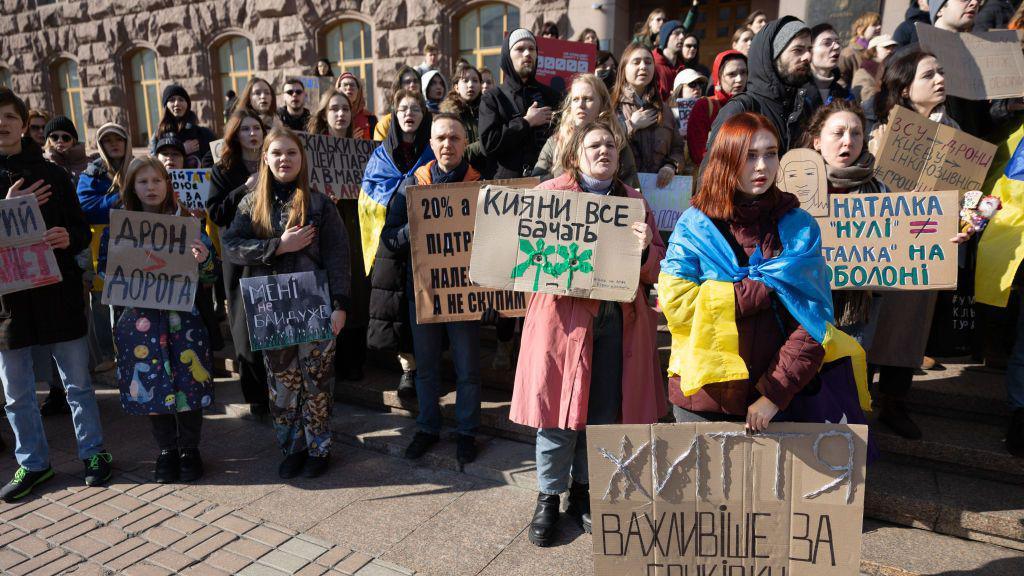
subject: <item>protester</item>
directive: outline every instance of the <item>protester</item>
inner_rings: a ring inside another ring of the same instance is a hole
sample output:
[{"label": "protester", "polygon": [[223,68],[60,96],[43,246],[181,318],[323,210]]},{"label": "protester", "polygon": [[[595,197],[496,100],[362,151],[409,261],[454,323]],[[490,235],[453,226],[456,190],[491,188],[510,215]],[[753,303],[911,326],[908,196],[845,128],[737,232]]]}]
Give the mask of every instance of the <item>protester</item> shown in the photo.
[{"label": "protester", "polygon": [[44,150],[44,158],[67,170],[71,177],[73,186],[77,189],[79,177],[93,159],[86,152],[84,143],[79,141],[79,135],[75,126],[71,119],[61,114],[53,118],[45,125],[44,132],[45,141]]},{"label": "protester", "polygon": [[702,75],[706,77],[710,77],[710,71],[705,65],[700,62],[700,40],[698,36],[688,31],[684,39],[681,55],[686,68],[694,69]]},{"label": "protester", "polygon": [[755,34],[749,27],[743,26],[735,31],[732,38],[732,49],[742,53],[746,56],[749,54],[750,45]]},{"label": "protester", "polygon": [[822,23],[814,26],[811,30],[812,43],[811,52],[811,78],[803,88],[805,102],[804,107],[809,115],[819,107],[835,99],[846,99],[850,97],[847,87],[850,83],[842,84],[839,77],[839,71],[837,67],[841,52],[838,35],[830,23]]},{"label": "protester", "polygon": [[[322,95],[315,111],[311,114],[302,130],[311,134],[323,134],[338,138],[353,138],[352,108],[348,97],[334,88],[330,88]],[[337,201],[337,197],[331,199]]]},{"label": "protester", "polygon": [[866,51],[860,67],[854,73],[852,80],[850,92],[858,102],[866,102],[872,99],[879,89],[884,71],[884,63],[898,44],[891,36],[883,34],[872,38]]},{"label": "protester", "polygon": [[614,87],[617,73],[618,63],[615,57],[611,52],[605,51],[599,51],[597,57],[595,70],[595,74],[605,85],[606,89],[610,92]]},{"label": "protester", "polygon": [[[418,92],[422,91],[421,75],[416,69],[408,66],[403,66],[398,72],[392,85],[392,103],[394,94],[403,89]],[[383,141],[387,138],[391,125],[393,114],[390,110],[389,113],[383,116],[376,125],[373,131],[373,139],[379,141]]]},{"label": "protester", "polygon": [[[310,193],[307,162],[302,140],[290,130],[275,128],[270,131],[263,144],[259,176],[253,191],[242,200],[230,227],[221,237],[226,258],[244,268],[243,277],[322,271],[327,277],[331,311],[330,322],[335,337],[345,325],[350,293],[350,275],[347,238],[337,210],[324,194]],[[333,402],[335,339],[322,340],[264,351],[271,403],[271,414],[279,446],[285,455],[277,473],[285,480],[301,474],[308,478],[318,477],[327,470],[332,440],[330,420]]]},{"label": "protester", "polygon": [[353,138],[370,140],[377,124],[377,117],[368,110],[364,91],[359,78],[349,72],[345,72],[340,75],[335,85],[337,90],[345,95],[351,104],[352,112],[352,122]]},{"label": "protester", "polygon": [[422,90],[427,106],[428,111],[432,113],[437,113],[441,102],[449,92],[448,82],[438,70],[431,70],[422,75]]},{"label": "protester", "polygon": [[198,120],[195,114],[191,109],[191,98],[185,89],[179,84],[171,84],[164,88],[162,96],[162,103],[164,110],[162,118],[150,141],[150,154],[156,154],[156,141],[168,134],[174,134],[183,145],[185,151],[184,168],[199,168],[203,158],[209,151],[210,143],[217,138],[210,130],[204,127],[198,126]]},{"label": "protester", "polygon": [[[567,514],[591,532],[585,427],[594,424],[653,424],[663,415],[666,405],[656,343],[657,315],[648,303],[647,295],[656,279],[664,249],[652,212],[645,202],[645,221],[631,223],[642,255],[636,295],[631,302],[611,302],[539,293],[533,294],[528,305],[509,418],[516,423],[537,428],[536,450],[538,501],[527,537],[538,547],[553,544],[559,516],[560,494],[569,490]],[[600,120],[578,127],[563,148],[564,174],[539,186],[543,189],[642,199],[642,195],[615,178],[619,170],[617,137],[610,125]]]},{"label": "protester", "polygon": [[45,126],[49,120],[47,114],[39,110],[32,109],[29,112],[29,121],[25,128],[25,135],[31,137],[41,148],[45,143]]},{"label": "protester", "polygon": [[[976,0],[932,0],[929,4],[931,21],[936,28],[957,33],[973,32],[975,19],[980,2]],[[983,100],[970,100],[949,95],[946,99],[946,108],[948,113],[957,123],[960,129],[976,137],[984,139],[991,129],[990,103]]]},{"label": "protester", "polygon": [[486,169],[487,159],[479,138],[478,127],[479,110],[482,97],[482,85],[480,73],[474,66],[468,65],[458,67],[453,76],[454,87],[439,107],[440,112],[455,115],[461,120],[467,133],[467,148],[464,154],[467,160],[474,169],[480,172]]},{"label": "protester", "polygon": [[973,32],[985,32],[998,29],[1006,29],[1011,21],[1015,11],[1015,6],[1020,4],[1019,0],[1014,1],[1008,0],[985,0],[979,3]]},{"label": "protester", "polygon": [[109,221],[109,210],[120,205],[120,190],[123,185],[123,178],[132,159],[130,151],[128,133],[126,129],[116,123],[106,123],[98,129],[96,135],[100,157],[90,163],[80,176],[77,191],[77,195],[88,222],[93,225],[106,225]]},{"label": "protester", "polygon": [[598,77],[588,74],[582,74],[574,77],[568,94],[559,110],[557,129],[544,145],[531,175],[540,177],[543,182],[562,175],[566,169],[559,163],[564,154],[564,145],[571,141],[574,131],[579,127],[599,120],[607,124],[616,133],[616,141],[622,144],[618,156],[620,160],[617,176],[621,182],[638,189],[639,184],[636,172],[636,164],[632,148],[625,144],[624,130],[615,113],[610,94]]},{"label": "protester", "polygon": [[918,42],[916,23],[931,24],[929,13],[929,0],[910,0],[910,5],[906,11],[904,21],[897,26],[893,34],[893,39],[901,46],[916,45]]},{"label": "protester", "polygon": [[[266,128],[263,124],[259,115],[242,107],[231,117],[225,129],[222,156],[209,173],[211,185],[207,203],[207,210],[210,220],[224,232],[232,226],[239,205],[256,183]],[[235,363],[244,400],[249,405],[252,413],[259,416],[269,413],[269,405],[266,369],[261,352],[251,350],[241,289],[239,283],[245,269],[226,257],[222,261],[222,274],[228,305],[228,318],[235,356]]]},{"label": "protester", "polygon": [[586,28],[580,32],[576,39],[577,42],[589,43],[599,47],[600,45],[600,41],[598,35],[596,31],[590,28]]},{"label": "protester", "polygon": [[636,30],[632,40],[635,43],[640,43],[653,50],[659,43],[660,30],[666,20],[666,10],[658,8],[651,11],[643,24]]},{"label": "protester", "polygon": [[755,35],[763,29],[768,23],[767,13],[763,10],[756,10],[747,15],[744,25],[749,28]]},{"label": "protester", "polygon": [[276,96],[270,83],[258,77],[251,77],[235,110],[246,110],[257,115],[265,126],[272,127],[279,121],[276,115]]},{"label": "protester", "polygon": [[492,71],[489,68],[485,67],[480,69],[481,81],[481,94],[485,93],[491,89],[495,84]]},{"label": "protester", "polygon": [[334,75],[331,63],[327,58],[322,58],[317,61],[314,76],[319,77],[329,77],[333,78]]},{"label": "protester", "polygon": [[860,15],[851,26],[851,38],[848,46],[843,48],[838,63],[840,78],[843,83],[847,87],[851,85],[853,73],[860,65],[864,58],[864,52],[868,47],[870,40],[881,33],[881,15],[876,12],[867,12]]},{"label": "protester", "polygon": [[[671,96],[672,100],[687,99],[694,99],[703,97],[707,90],[707,86],[708,78],[702,75],[694,69],[688,68],[678,73],[673,81]],[[676,116],[678,120],[678,114]]]},{"label": "protester", "polygon": [[5,198],[35,195],[47,230],[44,239],[53,250],[61,276],[61,282],[6,294],[0,298],[0,377],[6,402],[5,411],[15,437],[15,457],[19,465],[11,481],[0,490],[0,499],[11,502],[24,498],[38,486],[53,477],[47,440],[36,399],[36,384],[33,371],[32,350],[34,346],[52,346],[52,358],[57,364],[71,410],[79,457],[85,464],[85,483],[90,486],[100,486],[110,479],[112,456],[104,449],[100,416],[88,369],[89,353],[86,335],[88,330],[81,268],[75,262],[75,255],[89,247],[90,230],[78,202],[68,174],[61,168],[44,160],[42,150],[32,137],[23,137],[29,114],[26,104],[8,88],[0,88],[0,190]]},{"label": "protester", "polygon": [[375,149],[365,169],[358,204],[364,272],[370,279],[371,288],[367,345],[370,349],[396,351],[402,372],[397,391],[399,398],[409,400],[415,397],[416,362],[413,355],[412,332],[408,322],[407,302],[404,297],[406,268],[405,264],[380,243],[380,238],[394,194],[402,182],[409,178],[419,168],[434,158],[430,145],[430,116],[420,90],[399,89],[394,96],[393,105],[398,128],[390,131],[386,140]]},{"label": "protester", "polygon": [[772,123],[780,137],[780,154],[784,154],[799,135],[802,124],[811,111],[806,109],[804,100],[805,92],[801,87],[811,79],[810,63],[812,45],[810,31],[803,22],[793,16],[785,16],[770,23],[753,38],[749,60],[749,77],[745,92],[736,95],[723,105],[712,125],[707,142],[711,145],[720,126],[734,115],[748,111],[762,114]]},{"label": "protester", "polygon": [[228,90],[225,95],[225,99],[223,116],[225,125],[235,110],[238,101],[236,92],[233,90]]},{"label": "protester", "polygon": [[559,39],[560,37],[560,32],[557,24],[549,21],[550,22],[544,22],[540,29],[539,35],[544,38]]},{"label": "protester", "polygon": [[704,158],[707,146],[707,139],[712,125],[721,109],[732,97],[745,91],[748,77],[747,58],[742,52],[735,50],[727,50],[718,54],[714,62],[711,79],[714,90],[711,96],[703,97],[694,104],[689,117],[686,136],[688,154],[691,161],[699,166]]},{"label": "protester", "polygon": [[277,108],[276,115],[284,126],[295,131],[304,131],[309,122],[310,112],[306,107],[306,95],[304,86],[301,80],[297,78],[288,78],[284,82],[282,92],[285,105]]},{"label": "protester", "polygon": [[479,132],[484,151],[489,160],[488,169],[483,173],[486,178],[516,178],[531,174],[540,152],[552,131],[551,122],[553,110],[562,101],[558,92],[536,80],[537,49],[534,35],[526,29],[520,28],[511,32],[502,44],[501,63],[504,79],[495,89],[484,93],[480,105]]},{"label": "protester", "polygon": [[673,91],[673,81],[680,72],[688,68],[683,56],[685,32],[680,22],[676,20],[669,20],[664,23],[659,34],[658,47],[653,50],[653,56],[658,75],[660,95],[663,100],[668,99]]},{"label": "protester", "polygon": [[627,140],[637,161],[637,173],[657,173],[657,187],[664,188],[685,164],[685,139],[678,133],[671,107],[660,98],[655,66],[651,52],[640,43],[632,43],[624,51],[617,76],[617,81],[611,96],[618,116],[625,126]]},{"label": "protester", "polygon": [[163,165],[166,170],[179,169],[184,169],[185,149],[183,144],[173,133],[169,133],[158,140],[154,146],[154,157]]},{"label": "protester", "polygon": [[438,70],[440,64],[441,54],[437,46],[433,44],[427,44],[424,48],[424,61],[413,69],[421,76],[432,70]]},{"label": "protester", "polygon": [[[117,382],[122,406],[127,414],[148,416],[159,451],[155,465],[154,478],[157,483],[194,482],[203,475],[203,465],[199,450],[203,409],[212,405],[214,395],[209,334],[197,308],[184,312],[126,306],[117,320],[114,331],[118,354]],[[168,172],[156,158],[144,158],[133,161],[128,170],[122,194],[124,210],[158,214],[187,215],[187,210],[177,201]],[[215,264],[210,240],[203,232],[202,239],[193,241],[189,248],[198,265],[200,282],[210,283],[216,280],[214,273]],[[108,227],[103,234],[99,271],[106,270],[106,249],[110,232]]]}]

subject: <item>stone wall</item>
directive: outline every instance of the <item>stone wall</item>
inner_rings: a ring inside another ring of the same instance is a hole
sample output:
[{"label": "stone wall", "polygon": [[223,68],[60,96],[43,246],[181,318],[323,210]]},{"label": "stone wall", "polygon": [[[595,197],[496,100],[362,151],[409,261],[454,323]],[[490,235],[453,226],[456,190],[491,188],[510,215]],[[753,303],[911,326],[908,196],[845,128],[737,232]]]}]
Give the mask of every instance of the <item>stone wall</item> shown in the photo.
[{"label": "stone wall", "polygon": [[[322,52],[323,37],[331,24],[343,18],[355,18],[372,24],[377,111],[384,109],[383,100],[399,67],[418,64],[425,44],[434,42],[446,52],[454,50],[458,16],[469,8],[485,2],[446,0],[228,0],[185,2],[169,0],[130,0],[64,1],[34,8],[34,0],[3,0],[0,15],[0,65],[10,68],[13,89],[34,107],[57,110],[56,89],[51,71],[55,61],[69,57],[78,62],[87,126],[91,132],[107,120],[130,124],[128,62],[132,53],[141,46],[157,52],[161,87],[173,81],[181,83],[192,95],[193,107],[203,125],[215,126],[214,46],[227,34],[240,34],[251,40],[256,73],[276,84],[286,75],[309,74]],[[515,0],[508,2],[520,9],[521,26],[537,29],[542,20],[558,21],[564,30],[568,28],[566,13],[569,0]],[[441,66],[446,70],[451,62],[445,59]]]}]

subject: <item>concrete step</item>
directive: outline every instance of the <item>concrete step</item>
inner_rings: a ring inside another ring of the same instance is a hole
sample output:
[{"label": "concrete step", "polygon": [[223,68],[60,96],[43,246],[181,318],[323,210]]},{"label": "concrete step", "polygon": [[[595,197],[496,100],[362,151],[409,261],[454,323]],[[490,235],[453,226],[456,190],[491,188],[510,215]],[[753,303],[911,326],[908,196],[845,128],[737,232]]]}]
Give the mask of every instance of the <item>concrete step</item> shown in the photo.
[{"label": "concrete step", "polygon": [[907,398],[908,404],[916,411],[957,419],[1008,424],[1010,413],[1007,402],[1005,379],[1005,372],[990,370],[981,365],[967,362],[968,358],[941,360],[943,370],[931,370],[916,376]]}]

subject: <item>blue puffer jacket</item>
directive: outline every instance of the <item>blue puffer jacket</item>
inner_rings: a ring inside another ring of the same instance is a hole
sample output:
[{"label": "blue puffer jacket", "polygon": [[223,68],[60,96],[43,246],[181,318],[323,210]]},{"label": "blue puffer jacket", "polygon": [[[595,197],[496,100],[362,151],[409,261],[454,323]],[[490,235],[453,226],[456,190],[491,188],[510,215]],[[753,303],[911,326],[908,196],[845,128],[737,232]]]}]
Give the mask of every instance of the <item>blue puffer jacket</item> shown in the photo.
[{"label": "blue puffer jacket", "polygon": [[109,223],[109,211],[120,203],[119,191],[112,186],[112,179],[102,159],[100,158],[90,163],[78,179],[77,193],[79,201],[88,223],[92,225],[105,225]]}]

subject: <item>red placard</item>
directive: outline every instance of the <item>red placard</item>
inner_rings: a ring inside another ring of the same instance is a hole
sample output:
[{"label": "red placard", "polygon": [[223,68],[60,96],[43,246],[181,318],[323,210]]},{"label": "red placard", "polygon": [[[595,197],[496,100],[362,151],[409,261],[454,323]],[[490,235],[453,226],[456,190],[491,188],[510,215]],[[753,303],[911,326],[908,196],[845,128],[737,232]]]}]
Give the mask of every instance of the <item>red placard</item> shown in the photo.
[{"label": "red placard", "polygon": [[565,92],[574,76],[581,73],[593,73],[596,67],[597,48],[594,44],[537,37],[538,58],[536,74],[536,78],[539,82],[561,91]]}]

